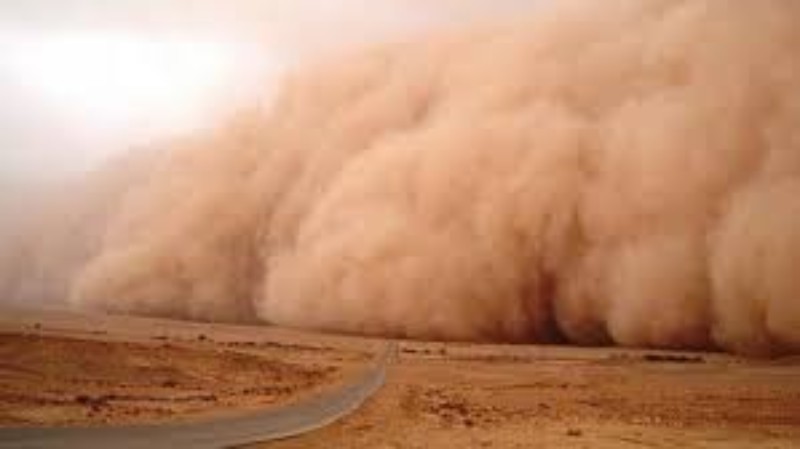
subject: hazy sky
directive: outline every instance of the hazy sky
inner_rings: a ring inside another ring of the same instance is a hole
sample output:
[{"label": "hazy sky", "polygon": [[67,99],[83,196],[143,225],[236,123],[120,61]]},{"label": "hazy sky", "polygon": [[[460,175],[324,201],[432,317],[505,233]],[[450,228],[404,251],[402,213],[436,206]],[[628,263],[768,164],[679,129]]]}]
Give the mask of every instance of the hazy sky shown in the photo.
[{"label": "hazy sky", "polygon": [[381,1],[359,0],[173,0],[27,0],[0,2],[0,188],[12,180],[45,178],[86,169],[114,152],[168,135],[185,132],[199,126],[223,105],[231,106],[257,91],[266,92],[288,65],[311,58],[317,53],[328,52],[358,44],[403,36],[432,28],[492,18],[531,9],[537,0],[385,0]]}]

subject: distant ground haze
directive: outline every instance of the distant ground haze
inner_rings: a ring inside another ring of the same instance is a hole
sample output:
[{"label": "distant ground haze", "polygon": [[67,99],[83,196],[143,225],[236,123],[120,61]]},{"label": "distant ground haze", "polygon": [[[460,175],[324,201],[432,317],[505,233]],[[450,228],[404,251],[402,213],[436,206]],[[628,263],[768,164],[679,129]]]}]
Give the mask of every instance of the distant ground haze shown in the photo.
[{"label": "distant ground haze", "polygon": [[250,321],[363,334],[451,340],[604,344],[674,348],[719,348],[747,354],[800,353],[800,57],[800,2],[789,0],[580,0],[553,3],[526,20],[379,47],[352,57],[315,66],[292,76],[276,106],[269,110],[247,109],[208,134],[165,144],[167,151],[134,152],[51,196],[43,209],[4,223],[6,241],[0,254],[0,293],[11,302],[28,303],[66,298],[73,307],[201,320]]}]

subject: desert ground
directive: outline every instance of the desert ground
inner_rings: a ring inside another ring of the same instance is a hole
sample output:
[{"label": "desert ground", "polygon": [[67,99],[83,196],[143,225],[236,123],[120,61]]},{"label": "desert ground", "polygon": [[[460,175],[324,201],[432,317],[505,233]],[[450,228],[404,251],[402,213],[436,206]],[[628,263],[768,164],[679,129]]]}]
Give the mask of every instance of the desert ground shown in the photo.
[{"label": "desert ground", "polygon": [[[425,342],[401,342],[398,358],[390,368],[386,385],[355,413],[326,428],[294,438],[255,446],[281,448],[416,448],[439,447],[512,448],[561,447],[573,448],[749,447],[789,448],[800,446],[800,357],[766,360],[748,359],[719,353],[673,352],[619,348],[589,348]],[[289,404],[343,384],[366,368],[384,346],[383,340],[321,334],[261,326],[239,326],[72,313],[4,310],[0,314],[0,426],[96,425],[187,421]]]}]

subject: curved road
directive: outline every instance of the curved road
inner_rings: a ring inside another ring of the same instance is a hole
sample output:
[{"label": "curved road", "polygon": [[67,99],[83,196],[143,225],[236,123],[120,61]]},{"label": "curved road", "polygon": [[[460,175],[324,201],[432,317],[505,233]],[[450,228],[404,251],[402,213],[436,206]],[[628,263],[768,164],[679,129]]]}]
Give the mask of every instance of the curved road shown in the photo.
[{"label": "curved road", "polygon": [[388,365],[396,358],[398,344],[390,342],[371,368],[354,381],[340,389],[289,406],[257,412],[246,416],[190,423],[109,427],[57,428],[10,428],[0,429],[0,448],[17,449],[51,448],[78,449],[109,448],[125,449],[196,448],[220,448],[285,438],[314,430],[325,426],[354,411],[383,385]]}]

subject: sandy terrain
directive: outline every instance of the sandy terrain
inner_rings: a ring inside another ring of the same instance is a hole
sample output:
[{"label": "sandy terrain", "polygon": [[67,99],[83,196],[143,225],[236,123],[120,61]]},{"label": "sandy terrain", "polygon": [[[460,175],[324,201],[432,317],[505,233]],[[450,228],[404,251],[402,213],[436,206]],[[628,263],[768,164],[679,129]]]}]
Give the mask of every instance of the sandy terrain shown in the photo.
[{"label": "sandy terrain", "polygon": [[125,423],[136,423],[190,419],[202,415],[232,413],[295,401],[336,385],[351,375],[372,357],[370,346],[329,345],[317,338],[314,342],[294,336],[287,330],[252,336],[253,329],[230,326],[212,326],[122,317],[104,317],[7,311],[0,320],[0,425],[8,426]]},{"label": "sandy terrain", "polygon": [[749,361],[718,354],[539,347],[477,347],[465,345],[411,344],[403,344],[399,362],[393,369],[387,387],[358,414],[313,435],[276,444],[277,448],[354,447],[422,448],[429,447],[587,447],[721,447],[798,447],[800,443],[800,365],[797,360]]},{"label": "sandy terrain", "polygon": [[[800,359],[750,360],[719,354],[527,346],[493,346],[403,342],[399,359],[390,371],[387,385],[357,413],[321,431],[264,446],[282,448],[379,447],[396,448],[457,447],[631,447],[800,447]],[[184,413],[229,412],[260,405],[285,403],[338,384],[362,368],[380,346],[380,341],[290,331],[263,327],[210,325],[127,318],[14,312],[0,317],[0,425],[152,421],[185,418]]]}]

